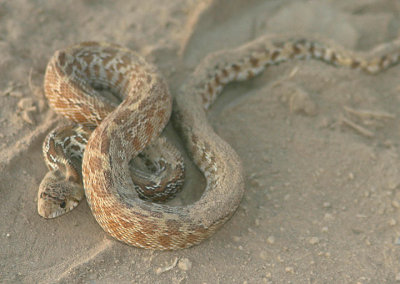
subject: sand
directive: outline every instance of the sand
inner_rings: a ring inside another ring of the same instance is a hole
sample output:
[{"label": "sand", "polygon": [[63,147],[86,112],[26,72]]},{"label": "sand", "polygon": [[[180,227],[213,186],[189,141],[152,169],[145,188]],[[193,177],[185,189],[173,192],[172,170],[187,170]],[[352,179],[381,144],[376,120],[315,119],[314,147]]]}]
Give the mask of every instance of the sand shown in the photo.
[{"label": "sand", "polygon": [[[129,247],[107,236],[93,218],[85,201],[69,214],[53,220],[45,220],[37,214],[37,188],[47,170],[42,158],[41,145],[45,136],[53,127],[66,122],[49,109],[44,98],[42,84],[47,61],[55,50],[80,41],[97,40],[119,43],[137,51],[158,66],[167,79],[174,94],[203,57],[211,52],[240,45],[261,35],[276,35],[288,33],[317,36],[333,41],[350,50],[365,51],[395,39],[400,35],[399,3],[391,0],[281,1],[211,1],[178,0],[166,1],[38,1],[16,0],[0,2],[0,217],[0,283],[7,283],[205,283],[400,283],[400,164],[398,155],[400,136],[399,85],[400,67],[395,67],[381,74],[370,76],[358,71],[337,68],[315,61],[286,63],[269,69],[260,76],[248,82],[228,86],[209,114],[210,121],[218,133],[232,145],[242,159],[246,178],[246,191],[242,203],[233,218],[208,240],[195,247],[181,251],[157,252]],[[177,197],[176,204],[187,204],[199,197],[204,181],[188,159],[188,172],[184,192]],[[167,126],[168,136],[179,146],[180,141],[172,127]]]}]

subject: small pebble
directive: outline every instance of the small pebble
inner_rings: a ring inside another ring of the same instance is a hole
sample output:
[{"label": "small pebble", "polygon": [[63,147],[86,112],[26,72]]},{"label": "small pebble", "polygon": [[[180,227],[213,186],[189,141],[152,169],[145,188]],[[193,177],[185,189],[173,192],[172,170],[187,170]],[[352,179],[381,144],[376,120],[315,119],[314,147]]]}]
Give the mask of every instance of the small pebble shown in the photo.
[{"label": "small pebble", "polygon": [[287,267],[286,266],[285,271],[289,273],[294,273],[294,268],[292,267]]},{"label": "small pebble", "polygon": [[392,206],[395,208],[399,208],[400,207],[400,203],[396,200],[393,200],[392,202]]},{"label": "small pebble", "polygon": [[395,280],[398,282],[400,282],[400,272],[396,274]]},{"label": "small pebble", "polygon": [[156,272],[157,275],[161,275],[159,274],[163,273],[163,269],[159,267],[160,268],[157,268],[155,272]]},{"label": "small pebble", "polygon": [[330,208],[331,206],[332,205],[328,202],[324,202],[323,205],[324,208]]},{"label": "small pebble", "polygon": [[270,244],[274,244],[275,242],[275,237],[274,236],[270,236],[267,238],[267,242]]},{"label": "small pebble", "polygon": [[233,240],[236,242],[238,242],[242,239],[241,238],[237,236],[233,236]]},{"label": "small pebble", "polygon": [[322,227],[321,231],[325,233],[328,232],[328,227],[324,226],[326,227]]},{"label": "small pebble", "polygon": [[296,113],[302,113],[309,116],[315,116],[318,112],[316,103],[310,98],[309,94],[299,89],[295,89],[289,100],[289,108],[291,112]]},{"label": "small pebble", "polygon": [[22,119],[26,122],[32,125],[35,124],[34,116],[33,116],[32,112],[27,111],[23,111],[21,115]]},{"label": "small pebble", "polygon": [[394,190],[395,189],[398,187],[398,183],[394,181],[389,181],[388,183],[388,187],[390,190]]},{"label": "small pebble", "polygon": [[184,271],[188,271],[189,270],[192,268],[192,262],[187,258],[183,258],[179,260],[178,264],[178,268]]},{"label": "small pebble", "polygon": [[20,100],[17,105],[19,109],[24,109],[24,110],[28,108],[34,107],[34,102],[32,98],[24,98]]},{"label": "small pebble", "polygon": [[319,238],[317,237],[311,237],[309,241],[310,244],[314,245],[319,243]]},{"label": "small pebble", "polygon": [[268,258],[268,257],[267,253],[262,251],[261,253],[260,251],[259,257],[263,260],[267,260]]},{"label": "small pebble", "polygon": [[392,218],[392,219],[389,220],[389,224],[390,226],[394,226],[398,223],[397,222],[396,220]]}]

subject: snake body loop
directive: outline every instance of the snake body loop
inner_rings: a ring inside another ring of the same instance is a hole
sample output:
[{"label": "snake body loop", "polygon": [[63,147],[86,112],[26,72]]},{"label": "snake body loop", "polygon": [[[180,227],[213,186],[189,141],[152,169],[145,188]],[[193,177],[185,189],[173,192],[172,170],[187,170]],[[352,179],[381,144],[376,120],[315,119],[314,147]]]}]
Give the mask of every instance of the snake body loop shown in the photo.
[{"label": "snake body loop", "polygon": [[[207,119],[206,112],[226,84],[235,81],[247,80],[261,73],[268,66],[294,59],[317,59],[333,65],[365,70],[368,73],[377,73],[399,62],[398,51],[366,60],[339,49],[332,48],[316,42],[303,39],[272,40],[263,37],[235,49],[213,53],[202,61],[176,96],[173,104],[165,81],[155,68],[133,52],[115,45],[96,43],[85,43],[57,52],[48,65],[45,82],[45,89],[51,107],[76,122],[83,124],[98,125],[89,138],[83,157],[82,170],[86,198],[96,220],[105,231],[118,240],[137,247],[160,250],[186,248],[199,243],[211,235],[232,216],[238,207],[244,192],[244,179],[240,159],[233,149],[214,132]],[[200,199],[188,206],[174,206],[153,203],[140,199],[133,189],[135,185],[130,176],[129,162],[157,138],[170,117],[171,111],[174,125],[181,136],[191,157],[206,178],[206,187]],[[93,87],[100,87],[108,85],[112,92],[121,94],[122,103],[118,106],[93,99]],[[63,171],[64,167],[59,166],[56,170]]]}]

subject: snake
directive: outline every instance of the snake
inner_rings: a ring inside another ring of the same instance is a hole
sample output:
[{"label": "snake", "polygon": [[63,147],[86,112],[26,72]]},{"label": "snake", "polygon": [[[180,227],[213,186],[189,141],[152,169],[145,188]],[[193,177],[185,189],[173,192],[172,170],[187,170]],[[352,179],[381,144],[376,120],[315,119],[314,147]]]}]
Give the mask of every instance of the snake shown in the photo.
[{"label": "snake", "polygon": [[[116,44],[96,42],[84,42],[56,51],[47,66],[44,82],[45,94],[52,109],[76,123],[72,126],[62,126],[49,133],[43,145],[44,158],[49,170],[39,187],[38,198],[38,213],[45,218],[54,218],[72,210],[84,196],[94,217],[103,230],[114,238],[126,244],[141,248],[157,250],[171,250],[187,248],[197,244],[208,238],[233,216],[241,201],[245,190],[245,182],[241,160],[232,147],[215,133],[207,118],[207,112],[227,84],[236,81],[245,81],[263,72],[267,67],[296,59],[316,59],[331,65],[359,69],[371,74],[379,73],[400,61],[399,51],[392,52],[366,59],[342,49],[319,41],[302,38],[291,38],[277,39],[263,36],[241,46],[212,53],[204,58],[194,70],[176,94],[172,97],[165,79],[154,65],[149,63],[135,52]],[[205,178],[206,184],[201,197],[191,204],[175,206],[162,202],[179,191],[182,185],[183,173],[182,157],[176,149],[161,136],[169,118],[180,137],[189,156]],[[118,104],[100,94],[106,89],[119,99]],[[152,167],[151,174],[145,171]],[[139,159],[135,166],[131,162]]]}]

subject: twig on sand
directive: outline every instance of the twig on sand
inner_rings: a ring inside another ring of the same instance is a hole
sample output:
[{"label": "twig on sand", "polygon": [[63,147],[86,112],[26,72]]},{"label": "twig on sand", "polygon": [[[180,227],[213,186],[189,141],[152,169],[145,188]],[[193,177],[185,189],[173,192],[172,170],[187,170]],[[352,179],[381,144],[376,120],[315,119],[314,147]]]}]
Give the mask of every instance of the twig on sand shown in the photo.
[{"label": "twig on sand", "polygon": [[385,119],[394,119],[395,117],[395,115],[388,113],[384,112],[380,112],[368,110],[358,110],[351,108],[347,106],[344,106],[345,111],[350,114],[353,115],[354,115],[362,119],[376,119],[380,120]]},{"label": "twig on sand", "polygon": [[374,133],[363,127],[359,125],[344,117],[341,117],[341,122],[349,127],[353,129],[360,134],[368,138],[371,138],[375,136]]}]

